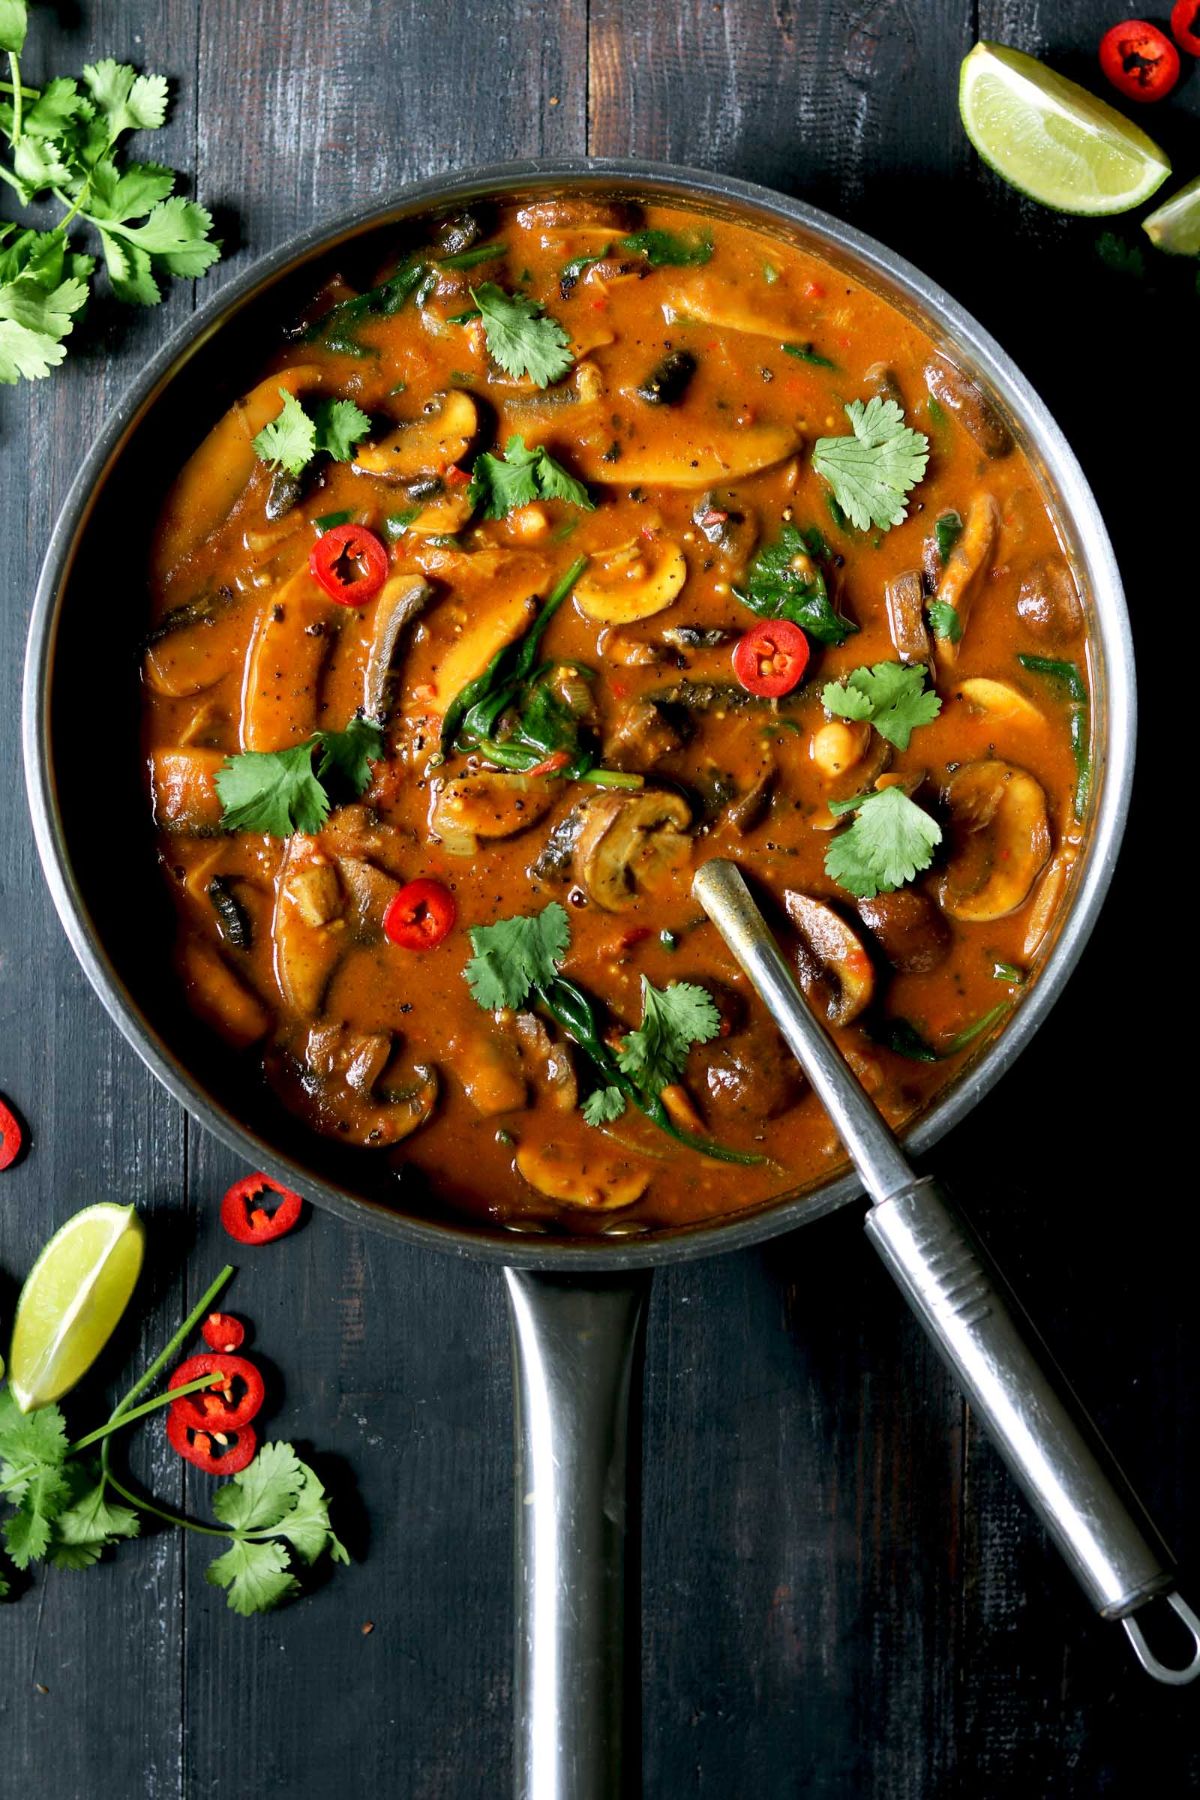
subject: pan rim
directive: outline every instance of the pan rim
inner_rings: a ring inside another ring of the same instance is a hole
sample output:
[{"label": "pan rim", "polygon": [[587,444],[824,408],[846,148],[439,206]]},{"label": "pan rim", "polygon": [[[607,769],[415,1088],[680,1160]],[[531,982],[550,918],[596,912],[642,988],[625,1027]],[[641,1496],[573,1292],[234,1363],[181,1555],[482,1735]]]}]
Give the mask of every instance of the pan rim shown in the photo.
[{"label": "pan rim", "polygon": [[75,955],[110,1016],[149,1069],[191,1116],[233,1150],[342,1219],[427,1248],[519,1267],[600,1272],[688,1260],[761,1243],[828,1214],[863,1194],[852,1172],[809,1192],[686,1227],[622,1239],[562,1239],[472,1221],[436,1223],[386,1208],[320,1177],[258,1137],[201,1086],[145,1017],[111,960],[84,903],[57,800],[50,728],[50,698],[61,607],[81,538],[105,479],[144,416],[179,370],[266,288],[339,245],[441,205],[534,188],[618,186],[701,204],[736,205],[755,222],[797,226],[865,268],[938,324],[984,375],[1035,444],[1084,555],[1095,612],[1105,700],[1099,801],[1085,842],[1074,902],[1033,988],[1001,1035],[904,1136],[908,1153],[921,1156],[972,1110],[1031,1042],[1079,960],[1109,887],[1128,813],[1134,765],[1135,681],[1131,635],[1119,571],[1097,503],[1066,438],[1036,391],[995,339],[935,283],[881,243],[819,209],[768,188],[704,170],[631,158],[554,157],[517,160],[407,184],[348,215],[309,226],[234,275],[170,336],[113,407],[68,492],[49,540],[32,607],[23,689],[22,738],[27,794],[40,861],[59,917]]}]

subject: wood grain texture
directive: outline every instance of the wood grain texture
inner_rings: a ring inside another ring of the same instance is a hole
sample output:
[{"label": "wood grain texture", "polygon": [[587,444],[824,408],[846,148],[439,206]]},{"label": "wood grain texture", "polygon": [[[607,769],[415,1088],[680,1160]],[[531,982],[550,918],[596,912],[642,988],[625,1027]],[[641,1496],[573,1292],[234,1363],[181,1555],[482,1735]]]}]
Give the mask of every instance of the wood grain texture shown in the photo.
[{"label": "wood grain texture", "polygon": [[[646,1386],[642,1644],[647,1796],[836,1800],[1174,1800],[1200,1786],[1193,1698],[1154,1689],[1134,1670],[1119,1630],[1093,1620],[847,1214],[757,1252],[665,1273],[654,1286]],[[412,177],[538,151],[653,154],[725,169],[812,199],[895,244],[978,313],[1043,391],[1082,455],[1122,554],[1144,666],[1154,670],[1156,616],[1181,595],[1169,458],[1155,455],[1155,488],[1129,499],[1130,459],[1114,429],[1114,344],[1192,342],[1195,305],[1123,281],[1095,258],[1096,227],[1031,208],[978,167],[956,123],[956,65],[977,31],[1034,49],[1085,79],[1110,10],[1098,0],[693,0],[651,8],[639,0],[468,0],[437,10],[413,0],[315,0],[310,6],[117,0],[36,27],[61,62],[112,52],[173,73],[179,98],[156,152],[188,169],[219,214],[230,252],[201,295],[292,231]],[[161,1534],[86,1575],[53,1575],[0,1615],[0,1791],[76,1800],[240,1800],[249,1792],[306,1800],[380,1791],[416,1800],[498,1800],[509,1784],[511,1429],[507,1331],[499,1279],[474,1267],[404,1250],[316,1215],[287,1243],[244,1255],[229,1305],[251,1318],[271,1388],[265,1428],[313,1449],[356,1562],[287,1612],[244,1623],[202,1579],[208,1546]],[[1178,1550],[1196,1561],[1197,1320],[1177,1184],[1178,1124],[1159,1115],[1166,1084],[1141,1046],[1155,972],[1140,945],[1140,869],[1157,856],[1155,793],[1179,761],[1166,711],[1150,694],[1138,811],[1111,904],[1067,995],[1024,1060],[938,1155]],[[44,893],[20,796],[13,707],[0,709],[0,1085],[32,1119],[35,1153],[0,1181],[0,1312],[45,1235],[79,1204],[112,1192],[145,1202],[153,1247],[144,1314],[105,1359],[111,1377],[155,1349],[228,1252],[215,1203],[240,1168],[160,1094],[108,1023],[75,966]],[[36,567],[54,513],[98,419],[194,296],[181,283],[157,314],[96,317],[52,382],[0,393],[1,667],[16,670]],[[1147,445],[1167,438],[1174,385],[1121,372],[1137,388]],[[180,1500],[178,1467],[148,1430],[133,1448],[134,1469],[162,1494]],[[1191,174],[1196,82],[1160,126]],[[1172,1072],[1193,1059],[1178,1025]],[[206,1483],[196,1477],[187,1500],[203,1514]]]}]

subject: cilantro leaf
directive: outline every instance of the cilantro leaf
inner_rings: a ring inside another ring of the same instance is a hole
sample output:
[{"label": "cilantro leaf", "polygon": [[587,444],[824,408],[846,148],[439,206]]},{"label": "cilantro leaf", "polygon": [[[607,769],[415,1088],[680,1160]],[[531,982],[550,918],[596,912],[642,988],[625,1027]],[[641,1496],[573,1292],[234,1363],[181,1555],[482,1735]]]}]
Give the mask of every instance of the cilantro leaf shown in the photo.
[{"label": "cilantro leaf", "polygon": [[570,943],[570,923],[564,907],[552,901],[537,915],[520,915],[486,926],[472,928],[469,934],[473,953],[464,972],[475,1001],[487,1011],[523,1005],[532,989],[552,983]]},{"label": "cilantro leaf", "polygon": [[27,11],[26,0],[0,0],[0,50],[19,54],[23,47],[27,30]]},{"label": "cilantro leaf", "polygon": [[956,644],[961,639],[963,630],[962,621],[956,608],[947,601],[931,600],[926,610],[930,626],[936,639]]},{"label": "cilantro leaf", "polygon": [[290,1573],[290,1560],[283,1546],[271,1540],[251,1540],[235,1538],[228,1549],[204,1570],[207,1583],[228,1588],[227,1605],[234,1611],[244,1617],[271,1610],[300,1590],[296,1575]]},{"label": "cilantro leaf", "polygon": [[831,802],[831,811],[857,813],[849,829],[834,838],[823,863],[828,877],[856,897],[867,898],[896,890],[930,865],[934,848],[942,841],[941,828],[897,785],[844,802]]},{"label": "cilantro leaf", "polygon": [[[27,1569],[30,1563],[45,1556],[50,1544],[54,1512],[53,1497],[44,1491],[44,1478],[39,1478],[36,1489],[32,1489],[21,1502],[19,1509],[6,1520],[3,1528],[6,1548],[9,1556],[18,1569]],[[65,1490],[65,1482],[58,1476],[59,1485]]]},{"label": "cilantro leaf", "polygon": [[619,248],[626,253],[643,255],[651,267],[674,266],[698,266],[708,263],[713,253],[712,239],[692,238],[660,229],[647,229],[620,240]]},{"label": "cilantro leaf", "polygon": [[350,460],[357,445],[370,431],[370,418],[351,400],[326,398],[318,401],[314,408],[317,451],[329,454],[335,461],[344,462]]},{"label": "cilantro leaf", "polygon": [[278,1531],[307,1563],[312,1564],[323,1551],[327,1550],[333,1562],[348,1565],[350,1560],[349,1553],[333,1531],[330,1520],[328,1499],[325,1488],[312,1468],[301,1460],[299,1469],[303,1477],[303,1485],[292,1508],[279,1523]]},{"label": "cilantro leaf", "polygon": [[651,1092],[659,1092],[679,1079],[692,1044],[711,1041],[720,1028],[720,1013],[706,989],[688,982],[673,982],[661,990],[642,975],[643,1020],[639,1028],[627,1034],[617,1058],[621,1070]]},{"label": "cilantro leaf", "polygon": [[474,302],[480,309],[488,350],[497,364],[513,378],[528,377],[537,387],[546,387],[566,374],[573,362],[567,333],[557,321],[545,315],[541,304],[521,295],[509,295],[492,282],[471,290]]},{"label": "cilantro leaf", "polygon": [[259,431],[252,443],[256,456],[273,468],[282,468],[292,475],[299,475],[317,452],[317,429],[315,423],[292,393],[282,387],[278,390],[284,402],[280,413]]},{"label": "cilantro leaf", "polygon": [[829,551],[820,532],[814,528],[803,531],[791,523],[784,525],[777,541],[762,548],[750,563],[743,586],[734,588],[735,597],[762,618],[791,620],[820,643],[840,645],[859,629],[857,625],[841,617],[832,606],[822,565]]},{"label": "cilantro leaf", "polygon": [[86,1489],[72,1506],[61,1513],[55,1522],[50,1560],[58,1567],[76,1569],[87,1568],[97,1561],[104,1550],[123,1538],[133,1538],[139,1534],[140,1520],[132,1509],[105,1499],[105,1481],[97,1479],[89,1487],[85,1484],[91,1479],[86,1471],[80,1470]]},{"label": "cilantro leaf", "polygon": [[228,757],[214,779],[223,808],[222,824],[227,831],[244,830],[283,838],[295,832],[318,833],[329,812],[329,799],[314,770],[312,758],[313,744],[311,740],[288,750],[275,752],[246,752]]},{"label": "cilantro leaf", "polygon": [[349,461],[357,444],[371,430],[369,417],[351,401],[323,398],[316,402],[311,416],[294,395],[282,386],[278,390],[283,401],[281,411],[254,438],[252,447],[259,458],[273,468],[280,468],[297,477],[318,453],[327,453],[336,461]]},{"label": "cilantro leaf", "polygon": [[[285,837],[295,832],[317,833],[329,814],[331,799],[324,782],[333,776],[359,796],[371,780],[370,762],[382,758],[384,743],[382,728],[375,722],[356,715],[342,732],[319,731],[304,743],[284,751],[239,753],[228,757],[214,779],[223,807],[222,828]],[[320,752],[316,770],[313,766],[314,749]]]},{"label": "cilantro leaf", "polygon": [[941,710],[941,698],[924,687],[927,671],[923,663],[908,667],[898,662],[881,662],[872,667],[864,666],[855,669],[843,684],[831,682],[824,687],[821,700],[828,711],[844,718],[870,721],[884,738],[900,750],[907,749],[914,729],[935,719]]},{"label": "cilantro leaf", "polygon": [[596,1088],[586,1099],[581,1109],[585,1122],[595,1127],[619,1118],[625,1112],[626,1100],[619,1088],[610,1085]]},{"label": "cilantro leaf", "polygon": [[906,515],[905,496],[924,475],[928,459],[928,438],[905,424],[902,409],[896,402],[875,396],[865,404],[855,400],[844,409],[852,427],[850,435],[818,438],[813,450],[813,469],[828,481],[840,506],[857,529],[866,530],[873,524],[883,530],[902,522]]},{"label": "cilantro leaf", "polygon": [[35,379],[44,377],[65,358],[64,338],[72,331],[73,317],[85,305],[88,295],[85,282],[74,275],[50,285],[33,273],[24,273],[0,285],[0,383],[11,384],[22,378]]},{"label": "cilantro leaf", "polygon": [[21,1413],[10,1390],[6,1388],[0,1394],[0,1489],[16,1502],[24,1497],[39,1474],[58,1472],[66,1459],[68,1447],[65,1422],[59,1407],[53,1403],[29,1413]]},{"label": "cilantro leaf", "polygon": [[512,510],[538,499],[559,499],[587,510],[595,509],[585,486],[575,478],[541,446],[528,450],[522,435],[511,436],[502,455],[484,452],[475,458],[468,497],[475,504],[483,503],[484,518],[502,519]]},{"label": "cilantro leaf", "polygon": [[235,1532],[277,1526],[294,1505],[304,1485],[302,1466],[292,1446],[287,1442],[265,1443],[244,1471],[234,1474],[228,1484],[217,1489],[212,1496],[212,1509],[219,1520]]},{"label": "cilantro leaf", "polygon": [[158,75],[138,75],[132,66],[118,63],[111,58],[83,68],[82,77],[91,99],[105,124],[110,143],[127,130],[157,129],[164,123],[169,87],[165,78]]}]

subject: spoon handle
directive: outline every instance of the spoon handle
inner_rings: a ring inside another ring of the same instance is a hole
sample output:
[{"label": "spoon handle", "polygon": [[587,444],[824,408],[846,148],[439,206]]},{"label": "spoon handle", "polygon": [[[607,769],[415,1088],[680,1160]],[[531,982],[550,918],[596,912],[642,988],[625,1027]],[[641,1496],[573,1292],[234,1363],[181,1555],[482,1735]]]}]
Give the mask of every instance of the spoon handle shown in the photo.
[{"label": "spoon handle", "polygon": [[[1141,1663],[1156,1679],[1178,1684],[1200,1676],[1200,1622],[1174,1591],[1173,1561],[1088,1417],[979,1241],[931,1179],[916,1176],[877,1109],[850,1070],[833,1039],[805,1002],[737,866],[715,858],[697,871],[692,890],[736,956],[827,1109],[873,1203],[866,1221],[867,1234],[1092,1602],[1102,1616],[1122,1619]],[[1192,1659],[1182,1668],[1167,1668],[1150,1654],[1132,1612],[1160,1594],[1166,1596],[1192,1636]]]}]

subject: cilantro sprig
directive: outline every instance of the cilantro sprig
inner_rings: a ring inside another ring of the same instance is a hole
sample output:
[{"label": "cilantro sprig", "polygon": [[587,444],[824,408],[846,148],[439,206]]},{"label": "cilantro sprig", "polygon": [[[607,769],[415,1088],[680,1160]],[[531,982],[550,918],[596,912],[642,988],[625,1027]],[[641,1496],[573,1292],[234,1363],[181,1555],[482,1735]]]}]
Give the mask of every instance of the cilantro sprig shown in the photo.
[{"label": "cilantro sprig", "polygon": [[280,468],[297,477],[318,454],[328,454],[334,461],[349,461],[357,445],[370,431],[370,418],[350,400],[324,397],[316,401],[310,414],[290,391],[281,386],[279,392],[283,403],[280,413],[257,434],[252,443],[256,456],[275,470]]},{"label": "cilantro sprig", "polygon": [[858,667],[847,676],[845,683],[827,682],[822,692],[822,703],[830,713],[850,720],[870,722],[886,740],[902,751],[908,748],[913,730],[934,720],[940,712],[942,702],[936,693],[925,690],[926,668],[923,664],[909,666],[893,661]]},{"label": "cilantro sprig", "polygon": [[562,378],[573,364],[567,331],[555,320],[547,316],[542,304],[522,295],[510,295],[493,283],[485,283],[470,292],[480,313],[489,353],[503,371],[515,379],[528,378],[538,387],[545,387]]},{"label": "cilantro sprig", "polygon": [[[384,743],[383,729],[375,720],[356,715],[342,731],[318,731],[305,742],[285,751],[245,752],[228,757],[214,779],[223,808],[222,825],[225,830],[243,830],[280,837],[320,831],[331,808],[331,788],[341,785],[358,797],[371,782],[370,763],[383,757]],[[313,752],[320,752],[314,769]]]},{"label": "cilantro sprig", "polygon": [[486,1011],[540,1004],[587,1057],[597,1082],[582,1109],[586,1122],[596,1126],[618,1117],[630,1103],[678,1142],[718,1160],[745,1165],[761,1163],[762,1157],[733,1150],[679,1127],[668,1114],[661,1091],[678,1078],[691,1043],[708,1041],[719,1029],[717,1009],[705,990],[691,983],[673,983],[661,991],[643,978],[643,1019],[641,1027],[627,1035],[619,1051],[611,1048],[596,1002],[560,971],[571,942],[570,922],[564,907],[552,901],[539,914],[518,916],[470,930],[473,955],[463,971],[474,998]]},{"label": "cilantro sprig", "polygon": [[[226,1265],[158,1357],[115,1406],[106,1423],[71,1443],[64,1414],[56,1402],[23,1414],[8,1389],[0,1390],[0,1494],[13,1508],[3,1525],[4,1546],[13,1565],[24,1571],[36,1560],[64,1569],[84,1570],[124,1539],[139,1536],[142,1514],[209,1537],[228,1535],[229,1545],[205,1571],[207,1582],[227,1589],[228,1607],[244,1616],[273,1609],[300,1589],[292,1557],[309,1566],[326,1553],[334,1563],[348,1563],[349,1555],[332,1528],[327,1493],[315,1472],[286,1442],[264,1443],[248,1466],[211,1496],[217,1527],[186,1518],[127,1488],[109,1466],[113,1435],[211,1381],[209,1375],[135,1406],[134,1401],[159,1378],[207,1314],[234,1271]],[[0,1569],[0,1597],[9,1588]]]},{"label": "cilantro sprig", "polygon": [[25,0],[0,0],[0,51],[7,51],[11,80],[0,87],[0,138],[8,144],[9,161],[0,160],[0,178],[21,205],[56,201],[64,213],[49,231],[0,221],[0,384],[45,377],[65,359],[65,342],[87,302],[96,266],[96,256],[75,248],[75,236],[87,224],[95,231],[114,295],[126,304],[157,305],[164,276],[199,277],[221,256],[208,211],[174,191],[176,175],[158,164],[121,161],[121,141],[129,132],[157,130],[164,122],[168,96],[166,79],[107,59],[86,66],[78,77],[53,79],[40,89],[24,82],[20,62],[29,20]]},{"label": "cilantro sprig", "polygon": [[933,851],[942,840],[941,827],[897,785],[829,805],[835,816],[852,812],[856,815],[848,829],[835,837],[825,857],[824,866],[828,877],[856,897],[865,898],[895,891],[931,865]]},{"label": "cilantro sprig", "polygon": [[884,531],[902,522],[906,515],[905,497],[926,472],[929,446],[927,437],[905,424],[902,408],[894,401],[875,396],[865,403],[856,400],[844,408],[851,425],[850,434],[819,438],[813,448],[813,470],[829,482],[837,502],[853,525],[864,532],[873,525]]},{"label": "cilantro sprig", "polygon": [[830,553],[821,532],[814,527],[803,530],[787,522],[776,541],[763,547],[750,563],[744,583],[733,590],[738,600],[764,619],[789,619],[820,643],[839,646],[858,630],[858,626],[835,612],[830,596],[824,567]]},{"label": "cilantro sprig", "polygon": [[475,458],[468,496],[475,505],[482,505],[484,518],[501,519],[513,510],[539,499],[558,499],[586,510],[594,510],[594,505],[585,486],[551,456],[543,446],[527,448],[522,435],[511,436],[503,453],[483,452]]}]

